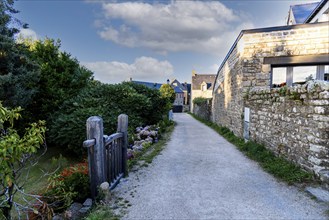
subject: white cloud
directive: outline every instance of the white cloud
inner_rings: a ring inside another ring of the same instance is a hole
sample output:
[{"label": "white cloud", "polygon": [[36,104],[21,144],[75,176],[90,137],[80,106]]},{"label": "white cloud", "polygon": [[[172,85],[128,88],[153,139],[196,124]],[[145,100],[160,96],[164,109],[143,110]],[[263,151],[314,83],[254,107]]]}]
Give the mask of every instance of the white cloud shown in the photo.
[{"label": "white cloud", "polygon": [[167,78],[172,77],[174,70],[172,64],[167,61],[158,61],[157,59],[150,57],[144,57],[144,56],[135,59],[134,63],[130,64],[115,61],[109,62],[85,62],[81,64],[94,72],[95,79],[105,83],[118,83],[127,80],[131,77],[134,80],[146,81],[155,82],[165,82]]},{"label": "white cloud", "polygon": [[18,39],[22,38],[24,39],[28,38],[26,39],[37,40],[38,38],[38,37],[35,31],[31,29],[21,29],[20,32],[19,31],[17,38],[18,36]]},{"label": "white cloud", "polygon": [[[129,47],[142,47],[149,48],[158,52],[166,53],[168,51],[191,51],[218,54],[218,51],[225,50],[227,53],[227,41],[232,42],[239,32],[243,29],[253,27],[252,23],[245,16],[230,9],[220,2],[216,1],[176,1],[170,4],[134,2],[106,2],[101,6],[103,7],[104,19],[101,25],[98,20],[99,35],[104,39]],[[235,28],[239,24],[239,29]]]}]

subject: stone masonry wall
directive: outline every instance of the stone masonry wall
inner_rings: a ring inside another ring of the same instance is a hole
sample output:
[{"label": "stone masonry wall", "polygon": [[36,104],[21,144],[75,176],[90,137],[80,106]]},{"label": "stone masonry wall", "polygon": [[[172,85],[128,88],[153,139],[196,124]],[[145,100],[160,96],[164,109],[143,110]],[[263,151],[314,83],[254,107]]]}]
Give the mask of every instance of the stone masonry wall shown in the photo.
[{"label": "stone masonry wall", "polygon": [[292,29],[288,29],[266,32],[248,33],[244,34],[240,41],[244,45],[240,47],[241,53],[243,69],[243,87],[270,87],[271,69],[271,65],[263,63],[265,57],[280,57],[295,56],[312,55],[329,54],[329,22],[324,23],[301,25],[297,25]]},{"label": "stone masonry wall", "polygon": [[211,120],[211,103],[212,103],[211,99],[203,103],[199,104],[194,104],[193,113],[194,114],[201,118],[205,120]]},{"label": "stone masonry wall", "polygon": [[242,36],[235,45],[222,67],[218,72],[217,78],[214,86],[212,110],[212,121],[220,125],[227,127],[237,135],[243,137],[243,114],[244,102],[242,97],[244,92],[254,87],[263,88],[270,88],[271,68],[270,64],[264,64],[264,57],[277,57],[329,54],[329,22],[324,23],[308,24],[254,30],[244,31]]},{"label": "stone masonry wall", "polygon": [[210,99],[212,98],[212,90],[210,90],[202,91],[201,89],[199,90],[192,90],[191,93],[191,110],[192,114],[194,111],[194,107],[193,100],[198,97],[200,97]]},{"label": "stone masonry wall", "polygon": [[274,152],[285,157],[290,160],[297,163],[306,169],[314,172],[329,183],[329,88],[329,82],[318,81],[314,82],[310,81],[305,85],[287,88],[286,87],[274,89],[254,89],[245,94],[246,107],[250,108],[250,137],[251,139],[264,144]]},{"label": "stone masonry wall", "polygon": [[222,126],[229,128],[233,131],[236,136],[242,136],[243,124],[243,105],[242,90],[243,86],[242,75],[243,77],[240,55],[237,48],[234,48],[233,52],[231,53],[229,58],[223,67],[219,72],[214,91],[213,95],[212,112],[212,116],[211,120],[216,123]]},{"label": "stone masonry wall", "polygon": [[[327,174],[321,174],[321,178],[327,178],[329,184],[328,131],[329,116],[328,107],[329,100],[327,87],[314,90],[307,86],[286,88],[293,95],[283,96],[283,89],[270,89],[271,75],[271,65],[263,63],[266,57],[291,57],[317,55],[329,55],[329,22],[277,27],[242,31],[219,70],[216,79],[213,92],[212,113],[211,120],[219,125],[227,127],[239,137],[243,137],[244,121],[244,107],[249,105],[251,109],[250,138],[262,143],[275,152],[284,155],[289,159],[318,174],[327,172]],[[249,94],[250,100],[246,99],[246,94]]]}]

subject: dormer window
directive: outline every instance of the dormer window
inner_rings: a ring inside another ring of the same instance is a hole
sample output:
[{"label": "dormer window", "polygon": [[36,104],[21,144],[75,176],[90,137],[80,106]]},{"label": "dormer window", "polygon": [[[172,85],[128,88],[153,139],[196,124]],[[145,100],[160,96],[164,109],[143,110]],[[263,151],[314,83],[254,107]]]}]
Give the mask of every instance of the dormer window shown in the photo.
[{"label": "dormer window", "polygon": [[201,91],[207,91],[207,85],[204,81],[201,85]]}]

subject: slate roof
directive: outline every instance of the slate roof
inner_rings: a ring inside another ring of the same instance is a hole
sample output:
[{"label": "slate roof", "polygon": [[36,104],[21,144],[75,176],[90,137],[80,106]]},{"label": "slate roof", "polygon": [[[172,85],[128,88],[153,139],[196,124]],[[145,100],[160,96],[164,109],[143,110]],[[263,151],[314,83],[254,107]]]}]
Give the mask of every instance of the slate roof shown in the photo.
[{"label": "slate roof", "polygon": [[302,4],[296,5],[292,5],[291,8],[292,11],[295,19],[296,24],[303,24],[306,20],[311,14],[314,10],[319,4],[319,2],[316,2],[312,3]]},{"label": "slate roof", "polygon": [[155,89],[159,90],[162,84],[158,83],[149,82],[137,81],[131,81],[134,83],[147,86],[148,88]]},{"label": "slate roof", "polygon": [[175,87],[174,88],[175,93],[184,93],[182,89],[177,86]]},{"label": "slate roof", "polygon": [[320,10],[325,6],[328,1],[329,0],[322,0],[315,8],[311,13],[306,19],[304,22],[305,23],[309,23]]},{"label": "slate roof", "polygon": [[201,84],[204,82],[208,83],[207,84],[207,89],[211,89],[212,91],[214,83],[216,76],[215,74],[194,74],[196,75],[192,76],[192,90],[201,90]]}]

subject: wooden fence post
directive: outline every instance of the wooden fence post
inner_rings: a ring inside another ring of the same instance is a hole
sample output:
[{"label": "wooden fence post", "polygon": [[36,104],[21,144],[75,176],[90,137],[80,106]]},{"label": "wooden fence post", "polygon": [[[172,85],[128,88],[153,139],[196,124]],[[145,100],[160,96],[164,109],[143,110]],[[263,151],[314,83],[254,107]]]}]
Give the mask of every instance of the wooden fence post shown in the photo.
[{"label": "wooden fence post", "polygon": [[89,175],[90,179],[91,191],[92,198],[95,199],[97,195],[97,189],[101,183],[105,182],[105,169],[104,171],[105,150],[103,136],[103,119],[97,116],[92,116],[87,119],[87,139],[95,139],[95,145],[88,148]]},{"label": "wooden fence post", "polygon": [[122,165],[124,176],[125,178],[128,174],[127,159],[127,155],[128,137],[128,116],[124,114],[120,114],[118,117],[118,125],[117,132],[122,132],[123,134],[123,139],[122,156]]}]

